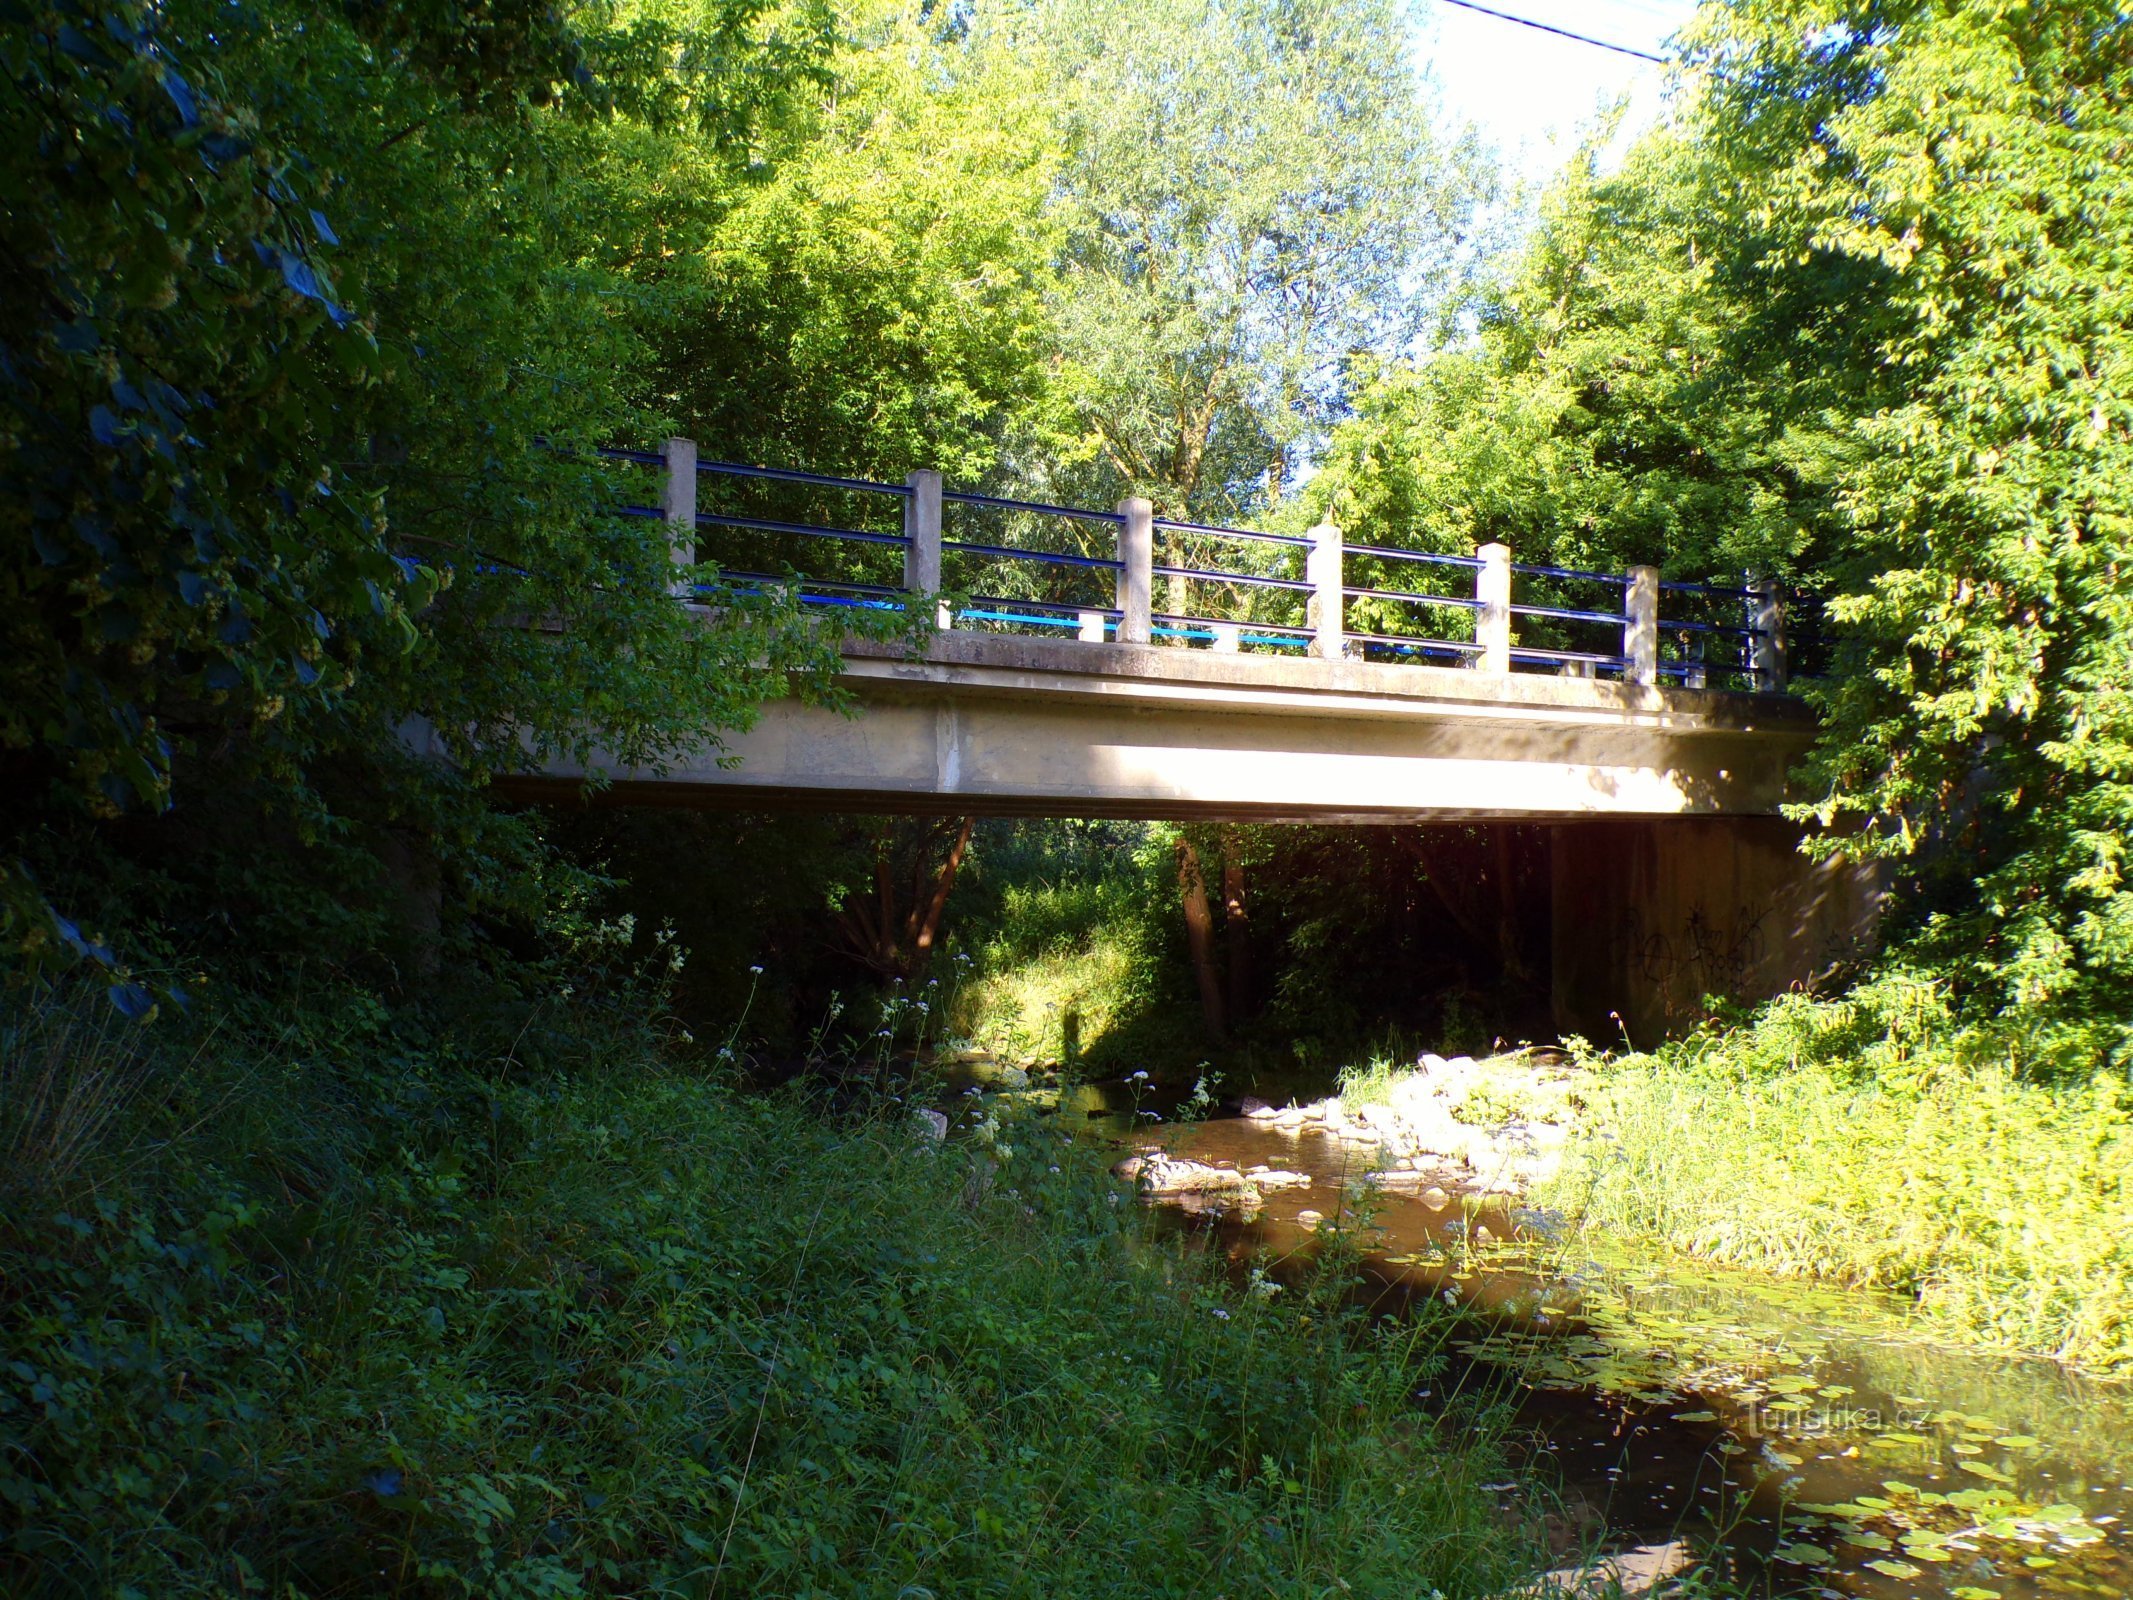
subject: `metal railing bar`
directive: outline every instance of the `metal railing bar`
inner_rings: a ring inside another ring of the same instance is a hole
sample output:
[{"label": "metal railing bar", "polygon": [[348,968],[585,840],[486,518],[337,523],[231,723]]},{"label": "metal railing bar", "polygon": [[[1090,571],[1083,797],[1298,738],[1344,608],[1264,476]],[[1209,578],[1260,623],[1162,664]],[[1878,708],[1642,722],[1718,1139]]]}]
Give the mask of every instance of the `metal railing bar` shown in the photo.
[{"label": "metal railing bar", "polygon": [[1663,633],[1669,631],[1732,635],[1747,638],[1757,637],[1760,630],[1752,628],[1687,621],[1679,621],[1661,618],[1658,624],[1659,631]]},{"label": "metal railing bar", "polygon": [[1598,623],[1623,626],[1627,620],[1621,613],[1602,613],[1563,608],[1518,605],[1514,604],[1509,608],[1512,615],[1547,618],[1560,620]]},{"label": "metal railing bar", "polygon": [[1175,624],[1195,624],[1209,626],[1231,626],[1254,628],[1267,633],[1284,635],[1309,640],[1313,635],[1309,628],[1267,623],[1232,622],[1228,619],[1204,617],[1180,614],[1152,613],[1150,620]]},{"label": "metal railing bar", "polygon": [[1150,568],[1152,576],[1176,577],[1255,587],[1280,589],[1306,593],[1314,592],[1314,585],[1304,580],[1230,573],[1212,570],[1154,564]]},{"label": "metal railing bar", "polygon": [[1081,613],[1100,614],[1105,620],[1115,622],[1122,617],[1121,609],[1114,607],[1092,606],[1066,602],[975,595],[971,597],[973,604],[993,606],[1018,606],[1031,609],[1051,610],[1074,614],[1077,618]]},{"label": "metal railing bar", "polygon": [[1440,606],[1468,610],[1479,610],[1485,603],[1473,597],[1445,596],[1344,586],[1342,592],[1345,597],[1381,599]]},{"label": "metal railing bar", "polygon": [[1692,593],[1725,598],[1746,599],[1755,598],[1755,591],[1684,580],[1663,580],[1657,585],[1661,591]]},{"label": "metal railing bar", "polygon": [[963,609],[955,612],[956,620],[969,620],[1010,622],[1047,627],[1074,628],[1079,626],[1076,618],[1053,616],[1041,616],[992,610]]},{"label": "metal railing bar", "polygon": [[1626,574],[1617,573],[1613,574],[1532,564],[1514,563],[1509,564],[1513,573],[1570,580],[1600,582],[1619,588],[1624,587],[1628,580]]},{"label": "metal railing bar", "polygon": [[965,492],[944,490],[941,497],[944,503],[978,506],[1048,515],[1054,515],[1118,525],[1125,519],[1118,513],[1088,510]]},{"label": "metal railing bar", "polygon": [[598,447],[594,453],[605,459],[621,460],[644,465],[663,465],[665,459],[662,453],[614,447]]},{"label": "metal railing bar", "polygon": [[[828,590],[840,590],[879,596],[904,597],[907,592],[898,586],[749,571],[722,569],[721,576],[744,582]],[[718,588],[717,579],[693,585],[699,591]]]},{"label": "metal railing bar", "polygon": [[1150,526],[1159,531],[1189,533],[1308,549],[1314,543],[1308,537],[1285,535],[1153,518]]},{"label": "metal railing bar", "polygon": [[695,517],[695,524],[791,534],[810,537],[841,539],[867,543],[905,546],[910,542],[906,535],[814,525],[699,511]]},{"label": "metal railing bar", "polygon": [[[860,595],[850,596],[823,593],[807,594],[804,585],[792,585],[802,589],[799,599],[802,605],[893,611],[903,609],[897,602]],[[760,596],[765,592],[762,588],[705,583],[692,586],[692,593],[704,595],[747,596]]]},{"label": "metal railing bar", "polygon": [[1455,566],[1477,571],[1485,564],[1480,558],[1368,545],[1343,544],[1344,555],[1364,555],[1387,559]]},{"label": "metal railing bar", "polygon": [[1556,662],[1586,662],[1605,667],[1620,669],[1626,665],[1625,658],[1618,654],[1603,654],[1584,652],[1551,650],[1535,647],[1514,647],[1510,653],[1513,660]]},{"label": "metal railing bar", "polygon": [[1059,552],[1035,551],[1006,546],[944,539],[941,546],[942,550],[1078,567],[1114,571],[1122,570],[1122,563],[1114,558],[1093,557]]},{"label": "metal railing bar", "polygon": [[1408,636],[1371,633],[1350,632],[1343,635],[1349,640],[1428,650],[1433,653],[1452,652],[1462,654],[1479,654],[1486,647],[1474,642],[1444,640],[1425,636]]},{"label": "metal railing bar", "polygon": [[[726,462],[698,460],[697,469],[699,475],[707,473],[774,480],[856,491],[892,494],[899,497],[908,497],[912,492],[909,486],[831,475]],[[663,461],[662,457],[654,456],[654,461]]]}]

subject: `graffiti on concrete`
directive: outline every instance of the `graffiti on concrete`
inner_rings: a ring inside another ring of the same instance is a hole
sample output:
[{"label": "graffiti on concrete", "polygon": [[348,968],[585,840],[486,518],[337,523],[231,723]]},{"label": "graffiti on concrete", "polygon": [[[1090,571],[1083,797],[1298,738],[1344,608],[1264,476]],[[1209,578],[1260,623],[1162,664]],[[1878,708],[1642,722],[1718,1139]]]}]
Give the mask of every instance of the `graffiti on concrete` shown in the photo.
[{"label": "graffiti on concrete", "polygon": [[1693,905],[1677,927],[1656,926],[1642,907],[1633,904],[1624,910],[1618,936],[1627,954],[1631,973],[1648,987],[1669,1022],[1700,1013],[1705,995],[1743,996],[1768,953],[1767,924],[1775,908],[1766,902],[1738,905],[1727,922],[1717,922],[1700,903]]}]

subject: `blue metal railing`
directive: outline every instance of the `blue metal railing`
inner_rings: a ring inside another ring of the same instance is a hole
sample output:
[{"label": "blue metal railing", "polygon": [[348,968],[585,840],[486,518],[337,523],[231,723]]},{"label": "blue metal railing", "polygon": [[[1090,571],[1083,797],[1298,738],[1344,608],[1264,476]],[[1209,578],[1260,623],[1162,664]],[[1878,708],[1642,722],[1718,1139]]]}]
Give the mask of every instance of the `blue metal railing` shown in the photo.
[{"label": "blue metal railing", "polygon": [[[1772,587],[1663,579],[1649,568],[1618,574],[1510,560],[1500,545],[1466,555],[1347,541],[1331,527],[1299,535],[1156,518],[1138,501],[1109,512],[943,488],[934,473],[915,474],[904,484],[743,463],[697,460],[693,474],[669,474],[663,506],[622,506],[623,515],[664,519],[698,535],[756,535],[848,549],[832,573],[770,572],[720,559],[716,581],[682,580],[677,592],[706,598],[783,589],[810,606],[896,610],[908,605],[915,590],[968,592],[953,603],[952,626],[1077,632],[1084,639],[1359,656],[1368,659],[1549,671],[1702,687],[1783,687],[1783,619]],[[858,525],[823,508],[846,496],[892,496],[903,522],[895,531]],[[1105,527],[1107,548],[1050,548],[1036,536],[1052,520]],[[944,508],[1007,521],[1001,534],[950,537],[941,523]],[[809,507],[792,515],[767,515],[749,485],[800,492]],[[697,506],[697,484],[730,482],[742,498],[729,509]],[[898,550],[905,567],[894,582],[866,570],[864,551]],[[1471,638],[1445,637],[1413,624],[1444,612],[1469,621]],[[600,455],[618,463],[667,469],[666,452],[611,448]],[[1563,585],[1601,585],[1615,596],[1605,610],[1553,592]],[[1411,586],[1346,572],[1349,563],[1374,564],[1420,580]],[[1471,592],[1443,592],[1426,577],[1428,571],[1470,573]],[[944,558],[978,581],[948,585],[938,576]],[[1171,610],[1156,611],[1150,588],[1156,579],[1170,583]],[[1100,596],[1077,588],[1107,574],[1117,594]],[[1687,615],[1661,616],[1659,596],[1681,597]],[[1512,599],[1516,578],[1536,583],[1544,593]],[[1222,615],[1205,615],[1210,587],[1220,594]],[[1579,630],[1606,630],[1600,640],[1581,639]],[[1513,638],[1518,623],[1538,637]]]}]

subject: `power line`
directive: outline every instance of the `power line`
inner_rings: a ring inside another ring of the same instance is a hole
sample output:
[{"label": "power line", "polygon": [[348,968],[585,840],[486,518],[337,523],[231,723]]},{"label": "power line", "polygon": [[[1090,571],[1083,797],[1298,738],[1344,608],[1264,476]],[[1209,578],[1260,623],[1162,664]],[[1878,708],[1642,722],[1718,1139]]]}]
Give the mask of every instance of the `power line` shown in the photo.
[{"label": "power line", "polygon": [[1527,18],[1496,10],[1472,0],[1445,0],[1443,2],[1502,20],[1599,48],[1654,63],[1665,64],[1666,58],[1652,53],[1594,38]]}]

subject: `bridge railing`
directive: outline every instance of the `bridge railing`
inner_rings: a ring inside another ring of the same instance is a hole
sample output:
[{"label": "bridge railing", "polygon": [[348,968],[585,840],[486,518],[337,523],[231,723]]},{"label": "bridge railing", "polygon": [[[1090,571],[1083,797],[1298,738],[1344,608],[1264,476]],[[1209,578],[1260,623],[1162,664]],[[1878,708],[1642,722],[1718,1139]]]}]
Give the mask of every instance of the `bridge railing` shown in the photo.
[{"label": "bridge railing", "polygon": [[897,609],[930,598],[942,629],[1052,633],[1098,641],[1460,666],[1491,672],[1544,672],[1638,683],[1781,692],[1786,682],[1785,613],[1780,587],[1751,577],[1736,586],[1664,579],[1653,565],[1612,573],[1513,562],[1508,546],[1487,543],[1468,556],[1351,541],[1331,523],[1294,535],[1161,519],[1137,496],[1106,512],[946,489],[937,471],[917,469],[902,484],[700,459],[692,441],[672,438],[661,451],[603,451],[611,460],[660,469],[660,503],[624,505],[623,513],[666,521],[677,597],[703,600],[779,586],[811,606]]}]

